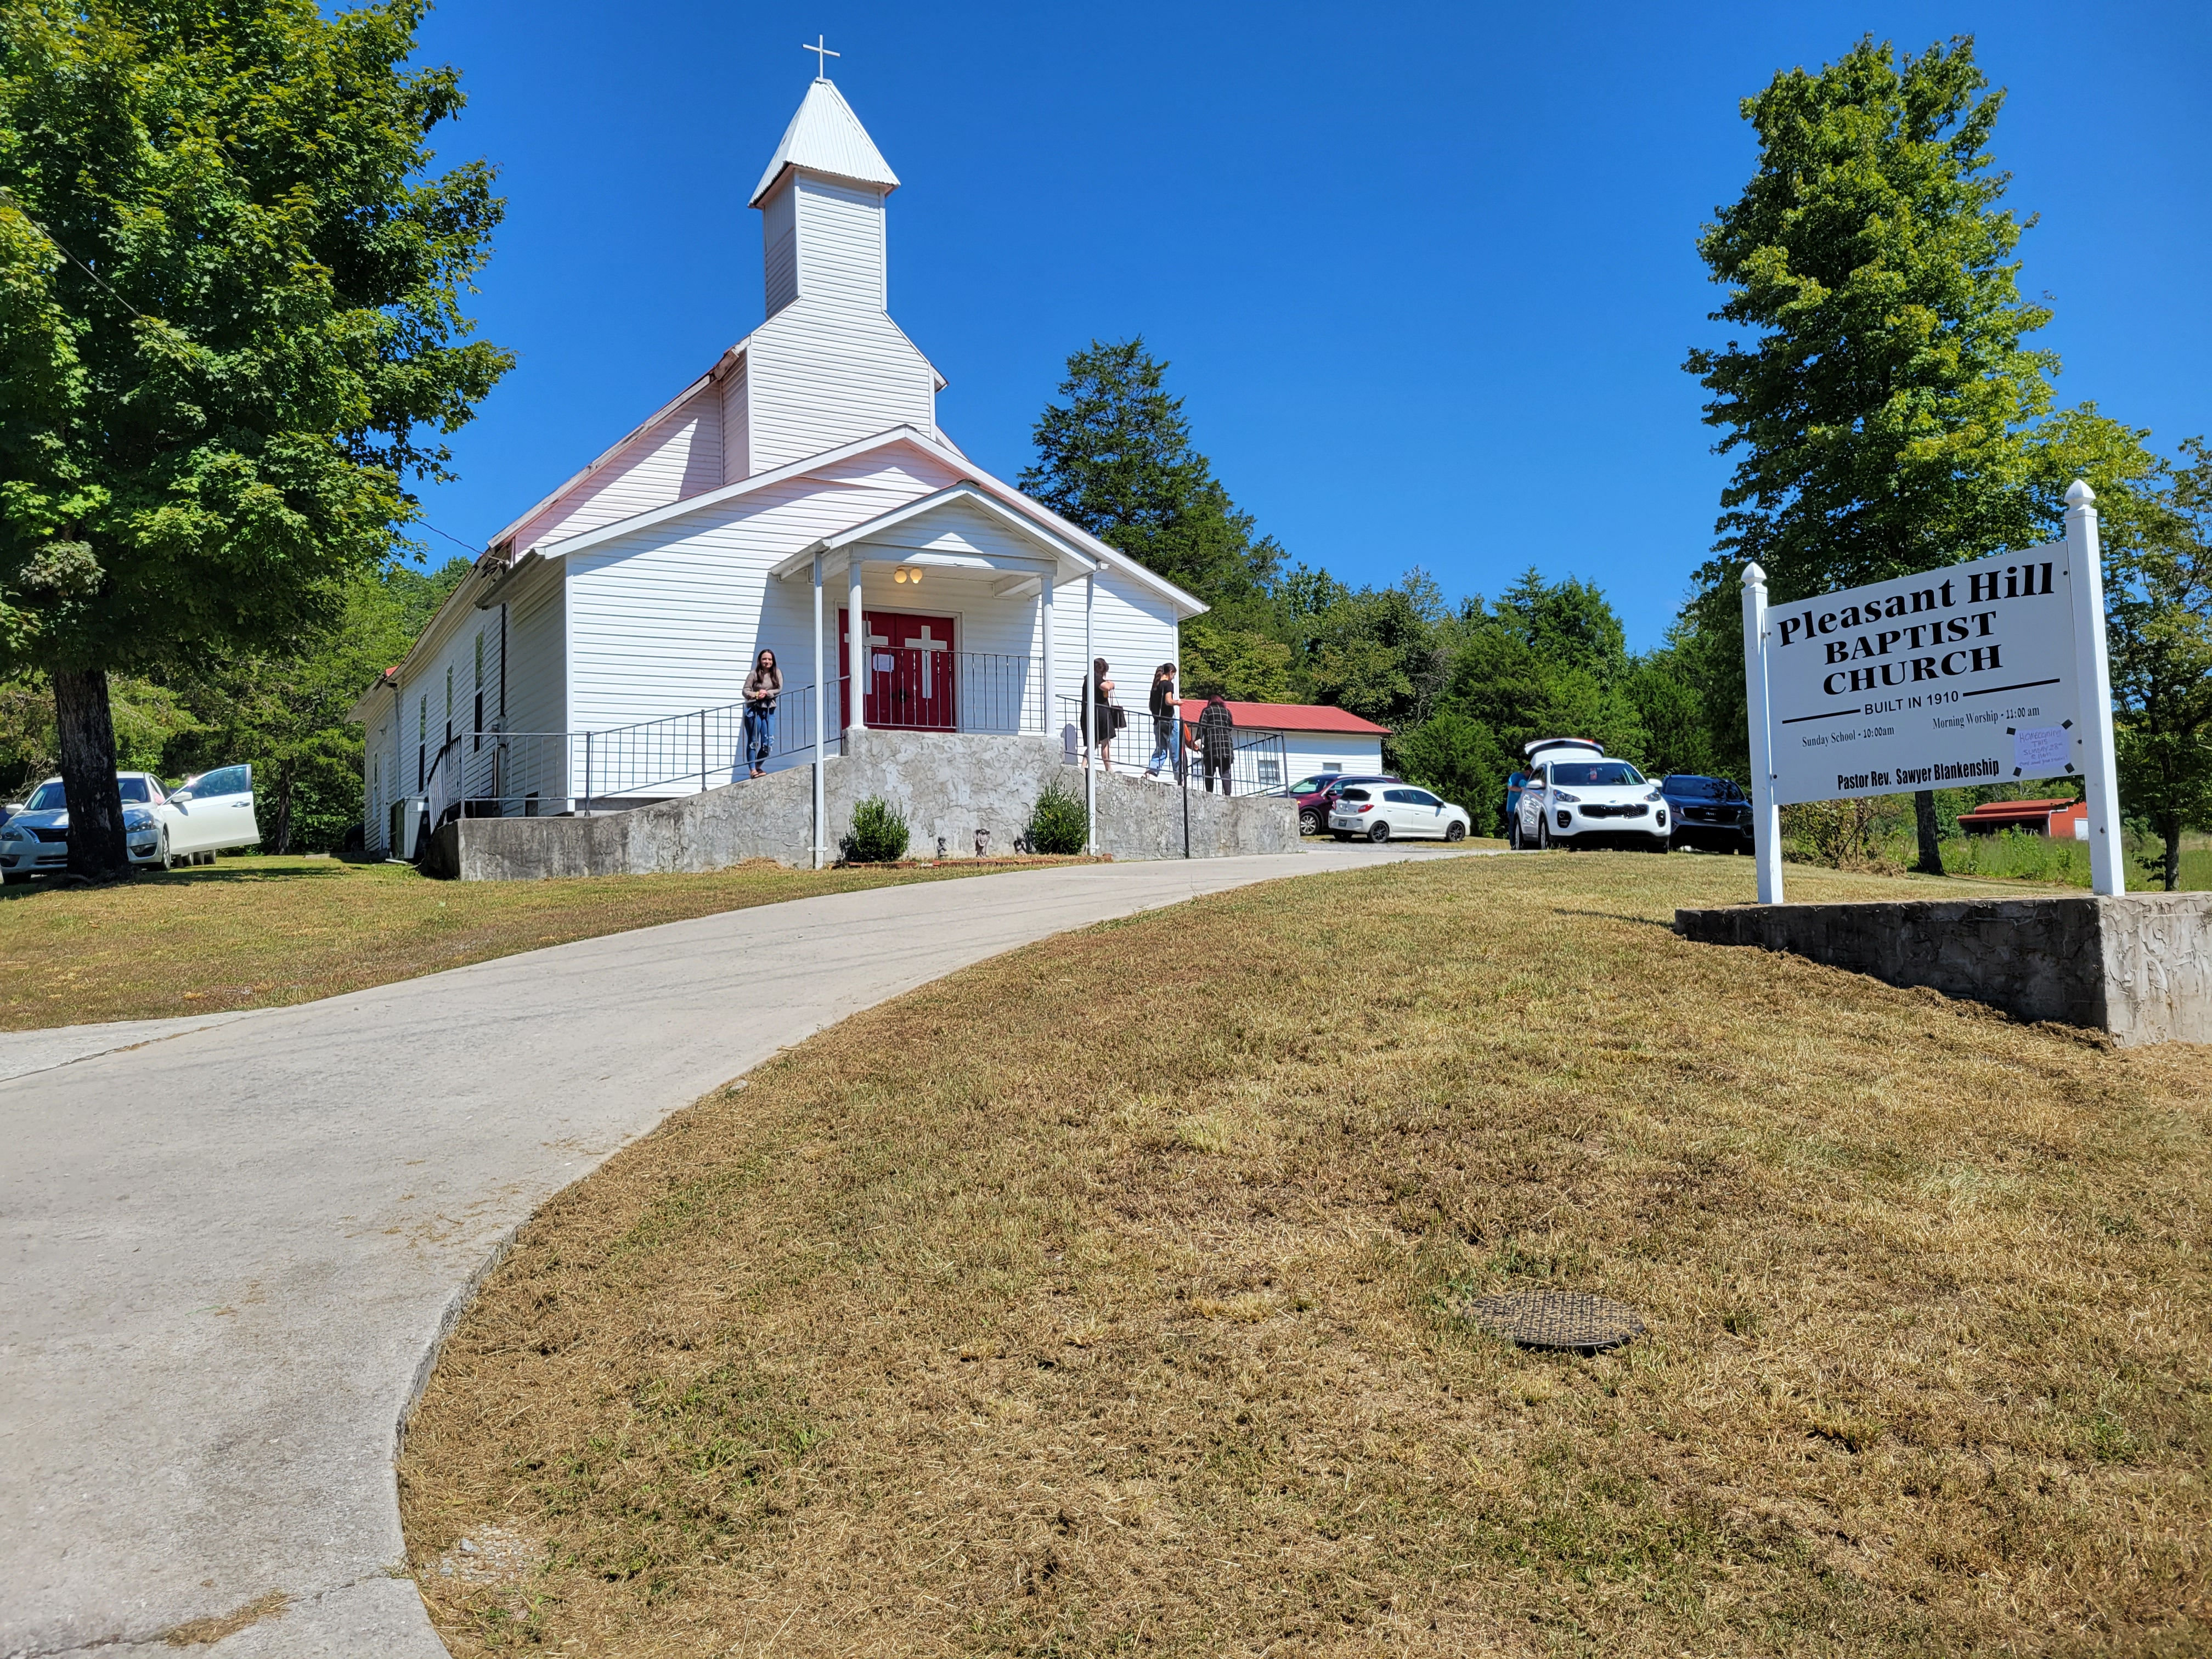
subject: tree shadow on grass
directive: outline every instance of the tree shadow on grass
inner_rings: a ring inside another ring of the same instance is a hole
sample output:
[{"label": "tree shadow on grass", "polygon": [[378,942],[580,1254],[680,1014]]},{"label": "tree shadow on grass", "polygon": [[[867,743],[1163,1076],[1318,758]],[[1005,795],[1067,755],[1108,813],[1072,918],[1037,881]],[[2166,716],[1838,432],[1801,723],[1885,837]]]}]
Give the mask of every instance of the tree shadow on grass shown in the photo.
[{"label": "tree shadow on grass", "polygon": [[285,884],[301,880],[321,882],[341,878],[352,867],[333,860],[325,867],[260,868],[226,868],[221,866],[180,869],[167,872],[144,870],[136,872],[129,882],[102,885],[70,884],[46,875],[24,884],[10,884],[0,888],[0,902],[26,900],[40,896],[112,892],[125,887],[232,884]]},{"label": "tree shadow on grass", "polygon": [[1589,910],[1571,909],[1555,907],[1554,914],[1563,916],[1607,920],[1656,927],[1673,933],[1672,921],[1647,916]]}]

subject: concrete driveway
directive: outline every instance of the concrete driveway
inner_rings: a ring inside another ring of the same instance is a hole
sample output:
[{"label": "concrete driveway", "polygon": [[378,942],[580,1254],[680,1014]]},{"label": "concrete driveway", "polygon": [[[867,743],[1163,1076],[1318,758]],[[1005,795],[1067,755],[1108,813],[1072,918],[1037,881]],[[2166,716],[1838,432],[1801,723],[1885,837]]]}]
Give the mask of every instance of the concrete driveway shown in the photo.
[{"label": "concrete driveway", "polygon": [[1437,852],[1328,846],[1303,856],[1066,867],[796,901],[579,942],[283,1011],[0,1036],[0,1223],[7,1243],[5,1343],[0,1343],[0,1655],[173,1654],[167,1633],[282,1591],[286,1606],[200,1652],[436,1659],[444,1654],[404,1569],[392,1470],[396,1425],[426,1374],[437,1342],[503,1240],[548,1197],[672,1112],[816,1030],[959,967],[1062,930],[1250,883]]}]

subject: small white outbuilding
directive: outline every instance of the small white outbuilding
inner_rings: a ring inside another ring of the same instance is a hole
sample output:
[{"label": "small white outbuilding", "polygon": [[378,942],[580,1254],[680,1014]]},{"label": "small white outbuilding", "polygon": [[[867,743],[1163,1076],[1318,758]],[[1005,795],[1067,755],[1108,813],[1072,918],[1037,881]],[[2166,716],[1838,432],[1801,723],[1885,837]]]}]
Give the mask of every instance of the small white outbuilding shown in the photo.
[{"label": "small white outbuilding", "polygon": [[1206,609],[1199,601],[978,467],[937,424],[938,371],[888,315],[886,204],[899,181],[835,85],[823,77],[810,86],[749,202],[763,215],[766,319],[659,409],[500,532],[408,655],[362,696],[367,847],[388,846],[394,802],[427,796],[428,815],[545,815],[667,798],[743,779],[738,705],[745,676],[763,647],[774,651],[784,676],[770,769],[812,761],[817,708],[828,753],[846,728],[1057,735],[1074,714],[1089,655],[1145,665],[1177,659],[1179,622]]}]

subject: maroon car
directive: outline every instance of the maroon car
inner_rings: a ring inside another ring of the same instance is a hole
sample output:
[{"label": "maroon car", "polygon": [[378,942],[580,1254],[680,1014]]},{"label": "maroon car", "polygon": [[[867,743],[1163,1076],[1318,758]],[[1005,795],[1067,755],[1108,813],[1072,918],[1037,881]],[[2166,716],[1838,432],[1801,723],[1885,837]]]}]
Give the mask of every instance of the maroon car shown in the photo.
[{"label": "maroon car", "polygon": [[1404,781],[1395,775],[1330,773],[1305,777],[1293,783],[1286,793],[1297,800],[1302,835],[1321,836],[1326,830],[1330,806],[1338,790],[1347,783],[1399,783]]}]

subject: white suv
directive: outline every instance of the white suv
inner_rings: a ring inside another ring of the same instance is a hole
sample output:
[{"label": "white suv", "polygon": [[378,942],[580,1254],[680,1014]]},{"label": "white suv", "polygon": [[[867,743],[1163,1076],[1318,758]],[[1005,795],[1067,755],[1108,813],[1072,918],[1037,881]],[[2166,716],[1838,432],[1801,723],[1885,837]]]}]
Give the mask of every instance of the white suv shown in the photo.
[{"label": "white suv", "polygon": [[1670,814],[1662,792],[1628,762],[1584,752],[1545,757],[1522,786],[1516,839],[1522,848],[1577,848],[1608,845],[1663,854],[1670,849]]}]

